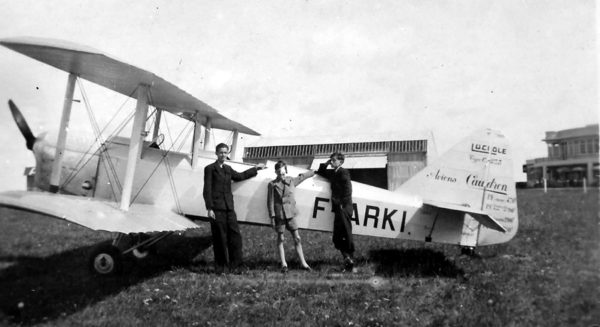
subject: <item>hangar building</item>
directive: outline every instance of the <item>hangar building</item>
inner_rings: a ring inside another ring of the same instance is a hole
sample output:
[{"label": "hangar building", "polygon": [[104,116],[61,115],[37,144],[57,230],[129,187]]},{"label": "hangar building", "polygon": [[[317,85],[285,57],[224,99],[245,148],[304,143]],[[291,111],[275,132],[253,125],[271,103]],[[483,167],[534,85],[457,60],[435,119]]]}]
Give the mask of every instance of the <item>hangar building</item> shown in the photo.
[{"label": "hangar building", "polygon": [[346,157],[343,167],[350,170],[352,180],[393,191],[427,165],[428,142],[426,138],[421,138],[409,140],[400,140],[391,136],[378,135],[360,136],[354,136],[341,137],[296,137],[287,139],[279,138],[275,139],[263,138],[252,146],[245,146],[243,161],[249,163],[264,163],[268,160],[274,161],[283,160],[290,165],[313,170],[318,169],[320,163],[327,161],[331,153],[338,151],[342,152]]}]

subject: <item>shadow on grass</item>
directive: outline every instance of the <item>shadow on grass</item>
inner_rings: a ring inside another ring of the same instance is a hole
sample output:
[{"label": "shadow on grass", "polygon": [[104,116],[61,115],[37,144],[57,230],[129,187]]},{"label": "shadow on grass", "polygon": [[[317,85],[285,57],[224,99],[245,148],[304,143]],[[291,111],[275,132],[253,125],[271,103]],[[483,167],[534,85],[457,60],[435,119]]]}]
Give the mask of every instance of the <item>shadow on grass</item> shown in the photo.
[{"label": "shadow on grass", "polygon": [[456,266],[452,261],[449,261],[443,253],[429,249],[405,249],[401,250],[395,249],[382,249],[378,250],[371,250],[369,253],[370,260],[376,264],[375,274],[388,277],[395,276],[406,276],[429,277],[434,276],[439,277],[464,278],[464,271]]},{"label": "shadow on grass", "polygon": [[[462,281],[466,280],[465,274],[464,270],[456,266],[455,262],[448,259],[446,255],[442,252],[429,249],[376,249],[368,251],[368,257],[356,257],[356,267],[358,272],[365,272],[374,273],[378,276],[389,277],[436,277],[455,278]],[[306,260],[315,272],[343,272],[343,267],[342,260],[337,256],[330,259],[312,260]],[[262,270],[270,270],[275,272],[279,272],[279,262],[258,257],[246,258],[245,263],[250,269],[255,271]],[[300,270],[300,264],[292,254],[291,257],[287,262],[290,270]]]},{"label": "shadow on grass", "polygon": [[188,265],[195,256],[212,245],[211,238],[206,236],[186,237],[173,234],[157,244],[156,255],[137,261],[131,258],[124,258],[124,273],[114,276],[97,276],[90,272],[87,266],[87,258],[92,246],[81,247],[46,257],[20,256],[12,257],[1,257],[0,261],[11,264],[0,271],[0,313],[12,322],[27,325],[53,320],[59,317],[69,315],[119,292],[128,287],[158,275],[174,266],[181,265]]}]

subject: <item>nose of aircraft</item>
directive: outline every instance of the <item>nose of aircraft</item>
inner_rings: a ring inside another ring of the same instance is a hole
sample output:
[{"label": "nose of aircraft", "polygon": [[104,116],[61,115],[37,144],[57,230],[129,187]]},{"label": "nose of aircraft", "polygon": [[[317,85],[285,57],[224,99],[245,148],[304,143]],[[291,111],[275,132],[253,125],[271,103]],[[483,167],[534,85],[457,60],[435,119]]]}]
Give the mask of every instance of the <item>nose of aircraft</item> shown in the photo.
[{"label": "nose of aircraft", "polygon": [[19,129],[23,135],[26,141],[26,145],[29,150],[32,150],[34,144],[36,140],[36,138],[31,131],[24,117],[18,108],[11,99],[8,103],[13,117]]}]

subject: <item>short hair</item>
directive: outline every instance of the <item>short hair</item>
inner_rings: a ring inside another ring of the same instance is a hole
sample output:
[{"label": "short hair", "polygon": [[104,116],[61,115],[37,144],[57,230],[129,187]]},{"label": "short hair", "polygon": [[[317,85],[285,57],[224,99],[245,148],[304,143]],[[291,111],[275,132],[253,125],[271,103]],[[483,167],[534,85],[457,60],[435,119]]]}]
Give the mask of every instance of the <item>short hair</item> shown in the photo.
[{"label": "short hair", "polygon": [[220,143],[216,146],[215,151],[215,152],[219,152],[219,149],[223,148],[227,148],[228,152],[229,150],[229,146],[227,144],[223,143]]},{"label": "short hair", "polygon": [[275,165],[275,171],[277,171],[283,167],[283,169],[284,167],[287,174],[287,164],[283,161],[282,160],[278,161]]},{"label": "short hair", "polygon": [[336,158],[338,160],[342,162],[344,162],[345,159],[345,155],[340,152],[336,151],[337,152],[333,152],[330,156],[330,159]]}]

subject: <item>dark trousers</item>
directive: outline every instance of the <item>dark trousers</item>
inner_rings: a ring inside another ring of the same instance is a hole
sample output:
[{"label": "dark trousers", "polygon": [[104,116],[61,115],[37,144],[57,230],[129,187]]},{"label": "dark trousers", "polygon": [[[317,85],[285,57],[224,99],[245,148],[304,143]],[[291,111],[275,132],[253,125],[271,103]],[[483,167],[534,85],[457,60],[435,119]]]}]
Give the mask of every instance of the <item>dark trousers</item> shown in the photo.
[{"label": "dark trousers", "polygon": [[351,217],[352,213],[352,207],[347,207],[345,208],[337,204],[334,211],[335,217],[334,216],[333,237],[333,241],[335,248],[341,251],[344,257],[348,256],[352,257],[355,250],[353,241]]},{"label": "dark trousers", "polygon": [[217,269],[222,269],[227,265],[232,269],[237,268],[242,262],[242,239],[238,224],[236,215],[234,211],[215,210],[215,220],[211,221],[211,229],[213,241],[213,246],[215,265]]}]

